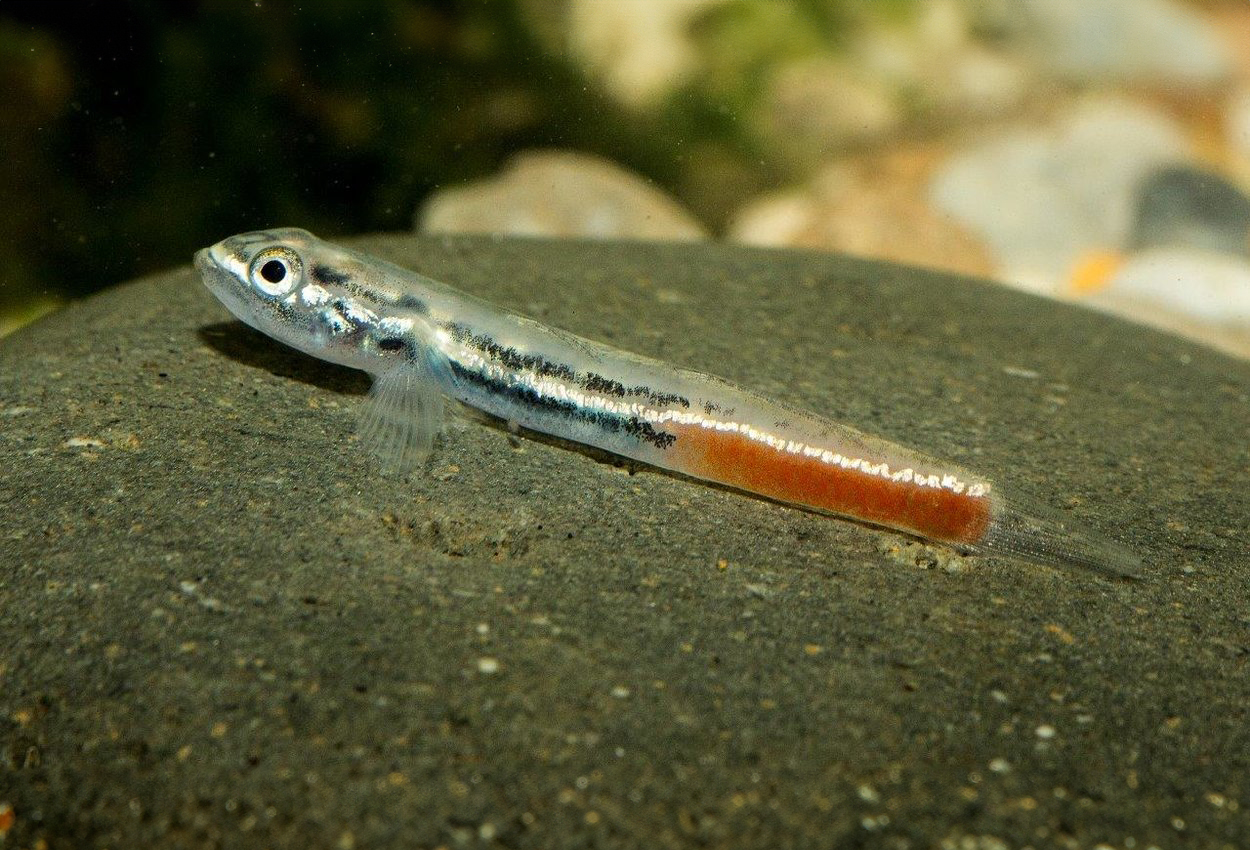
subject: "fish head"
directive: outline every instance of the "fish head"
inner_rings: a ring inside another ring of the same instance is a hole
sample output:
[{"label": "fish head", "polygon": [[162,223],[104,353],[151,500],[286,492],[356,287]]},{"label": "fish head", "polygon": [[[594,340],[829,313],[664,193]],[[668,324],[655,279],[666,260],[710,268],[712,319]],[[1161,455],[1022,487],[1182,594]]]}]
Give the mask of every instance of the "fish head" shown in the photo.
[{"label": "fish head", "polygon": [[363,368],[358,361],[369,346],[366,341],[379,324],[375,302],[360,285],[362,263],[356,255],[298,228],[277,228],[234,235],[196,253],[194,261],[206,287],[239,320],[277,340],[319,358]]}]

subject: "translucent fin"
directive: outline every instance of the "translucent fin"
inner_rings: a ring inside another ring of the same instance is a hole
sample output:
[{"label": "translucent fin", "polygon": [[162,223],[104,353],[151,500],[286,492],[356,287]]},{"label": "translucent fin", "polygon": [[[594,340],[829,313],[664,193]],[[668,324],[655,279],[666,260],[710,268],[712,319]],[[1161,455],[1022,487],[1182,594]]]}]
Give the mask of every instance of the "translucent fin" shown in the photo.
[{"label": "translucent fin", "polygon": [[1059,567],[1087,569],[1118,577],[1141,578],[1142,559],[1127,546],[1081,526],[1048,509],[1032,505],[1023,505],[1013,499],[1009,504],[995,505],[990,525],[983,538],[970,548],[973,552],[1009,555],[1037,563]]},{"label": "translucent fin", "polygon": [[443,423],[444,397],[425,356],[419,353],[377,377],[360,412],[359,431],[362,442],[378,455],[386,472],[404,473],[410,471],[428,456]]}]

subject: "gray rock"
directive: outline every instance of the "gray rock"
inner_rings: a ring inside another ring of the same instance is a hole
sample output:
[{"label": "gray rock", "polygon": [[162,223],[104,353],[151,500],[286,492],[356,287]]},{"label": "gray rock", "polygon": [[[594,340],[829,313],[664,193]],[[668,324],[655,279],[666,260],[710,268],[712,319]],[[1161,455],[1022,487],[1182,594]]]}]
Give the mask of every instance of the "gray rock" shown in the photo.
[{"label": "gray rock", "polygon": [[982,42],[974,28],[981,24],[967,0],[930,0],[912,5],[905,26],[886,13],[849,38],[847,48],[852,64],[876,79],[888,81],[897,99],[904,103],[907,120],[921,119],[928,125],[956,126],[970,117],[987,118],[1014,108],[1036,89],[1037,81],[1031,64],[1017,56]]},{"label": "gray rock", "polygon": [[904,118],[900,95],[884,82],[860,71],[848,62],[816,55],[777,64],[768,74],[767,93],[757,104],[748,121],[767,148],[771,157],[801,172],[850,145],[884,138],[897,129]]},{"label": "gray rock", "polygon": [[1059,291],[1076,263],[1087,253],[1123,247],[1132,228],[1137,188],[1144,178],[1162,165],[1186,159],[1188,150],[1182,131],[1169,119],[1146,107],[1114,98],[1097,98],[1082,102],[1048,127],[1024,127],[969,147],[955,156],[935,174],[931,189],[932,203],[984,239],[998,259],[1001,277],[1026,288],[1047,293]]},{"label": "gray rock", "polygon": [[708,238],[699,222],[675,200],[637,174],[601,158],[573,151],[535,150],[516,155],[499,176],[437,191],[427,199],[418,215],[417,229],[423,233],[462,234],[489,234],[610,239],[655,239],[673,241],[693,241]]},{"label": "gray rock", "polygon": [[1102,289],[1088,296],[1084,303],[1138,321],[1185,335],[1233,355],[1250,360],[1250,258],[1191,247],[1187,248],[1155,248],[1131,255],[1115,272]]},{"label": "gray rock", "polygon": [[1082,81],[1107,82],[1138,82],[1201,86],[1222,82],[1233,72],[1234,64],[1230,49],[1214,26],[1199,13],[1171,0],[1040,0],[972,0],[976,4],[1000,7],[1000,14],[994,17],[1001,28],[1012,33],[1022,48],[1029,52],[1041,67],[1060,77]]},{"label": "gray rock", "polygon": [[726,248],[385,237],[355,243],[560,326],[727,377],[994,473],[1135,542],[1150,564],[1146,581],[1122,583],[1000,559],[963,558],[889,534],[644,470],[632,475],[602,459],[466,421],[452,426],[424,476],[384,479],[351,437],[363,379],[280,347],[228,319],[186,268],[114,289],[25,328],[0,345],[0,803],[12,805],[14,847],[362,847],[1009,846],[1135,840],[1137,845],[1244,845],[1250,756],[1242,714],[1250,698],[1245,424],[1250,403],[1250,368],[1166,335],[977,282],[833,256]]}]

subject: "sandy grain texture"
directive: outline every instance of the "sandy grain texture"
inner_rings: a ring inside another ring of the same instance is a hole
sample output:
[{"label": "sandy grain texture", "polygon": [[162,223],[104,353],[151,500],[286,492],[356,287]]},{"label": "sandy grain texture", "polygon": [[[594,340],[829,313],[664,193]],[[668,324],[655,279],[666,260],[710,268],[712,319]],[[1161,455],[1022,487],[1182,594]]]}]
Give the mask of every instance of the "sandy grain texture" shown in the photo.
[{"label": "sandy grain texture", "polygon": [[1130,540],[1148,556],[1147,580],[1122,583],[1000,559],[964,558],[890,534],[597,458],[469,421],[452,422],[425,474],[388,480],[353,439],[354,411],[367,380],[284,349],[232,321],[186,268],[114,289],[49,317],[0,343],[0,802],[13,806],[6,847],[101,847],[916,848],[1246,846],[1250,839],[1250,534],[1249,367],[1173,337],[969,280],[837,257],[733,248],[378,237],[354,243],[579,334],[715,373],[992,474]]}]

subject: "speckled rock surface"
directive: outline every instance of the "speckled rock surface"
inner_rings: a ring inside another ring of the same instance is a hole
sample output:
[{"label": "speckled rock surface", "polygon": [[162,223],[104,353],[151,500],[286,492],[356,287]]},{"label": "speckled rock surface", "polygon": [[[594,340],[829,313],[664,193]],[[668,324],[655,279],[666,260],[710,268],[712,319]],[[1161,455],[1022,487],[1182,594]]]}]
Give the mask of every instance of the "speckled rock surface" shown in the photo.
[{"label": "speckled rock surface", "polygon": [[726,248],[379,237],[358,244],[564,328],[724,376],[985,471],[1134,541],[1149,561],[1145,581],[1117,582],[1000,559],[959,557],[900,537],[520,437],[474,421],[454,421],[424,475],[383,479],[351,434],[363,377],[287,351],[229,319],[187,268],[112,290],[37,323],[0,343],[0,797],[13,811],[5,847],[99,847],[1095,847],[1244,847],[1250,839],[1250,537],[1246,530],[1250,367],[1172,337],[976,282],[837,257]]}]

